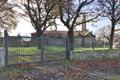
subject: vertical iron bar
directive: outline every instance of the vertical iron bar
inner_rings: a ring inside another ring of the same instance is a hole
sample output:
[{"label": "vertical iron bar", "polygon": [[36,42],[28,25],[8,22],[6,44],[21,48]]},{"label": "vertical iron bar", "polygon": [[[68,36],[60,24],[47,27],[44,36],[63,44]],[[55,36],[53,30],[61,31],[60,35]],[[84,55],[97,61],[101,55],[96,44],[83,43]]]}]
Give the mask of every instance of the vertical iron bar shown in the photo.
[{"label": "vertical iron bar", "polygon": [[44,61],[44,41],[43,43],[44,39],[43,33],[40,37],[40,43],[41,49],[40,47],[41,51],[40,49],[41,53],[41,63],[45,62]]},{"label": "vertical iron bar", "polygon": [[5,66],[9,65],[8,64],[8,35],[7,30],[4,30],[4,39],[3,43],[5,51]]}]

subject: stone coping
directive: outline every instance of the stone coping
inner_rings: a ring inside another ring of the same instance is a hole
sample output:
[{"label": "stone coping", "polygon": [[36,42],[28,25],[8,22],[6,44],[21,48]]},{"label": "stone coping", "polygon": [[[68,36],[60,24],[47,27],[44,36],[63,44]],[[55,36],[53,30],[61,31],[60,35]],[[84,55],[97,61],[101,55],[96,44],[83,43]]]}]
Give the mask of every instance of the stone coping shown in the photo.
[{"label": "stone coping", "polygon": [[109,59],[120,58],[120,52],[119,51],[115,51],[101,52],[95,52],[89,51],[91,52],[85,51],[83,52],[73,52],[71,53],[71,57],[72,59],[83,60],[92,60],[96,59],[94,60],[99,59]]}]

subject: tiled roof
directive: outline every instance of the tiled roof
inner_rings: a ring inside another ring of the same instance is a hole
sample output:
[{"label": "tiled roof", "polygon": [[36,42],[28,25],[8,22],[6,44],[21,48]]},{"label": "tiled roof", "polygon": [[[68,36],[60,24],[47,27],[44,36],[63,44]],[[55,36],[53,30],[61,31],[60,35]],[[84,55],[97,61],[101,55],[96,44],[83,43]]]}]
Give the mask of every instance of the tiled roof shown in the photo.
[{"label": "tiled roof", "polygon": [[79,37],[92,37],[90,36],[94,37],[96,36],[92,34],[94,33],[87,31],[80,31],[78,35],[76,36]]},{"label": "tiled roof", "polygon": [[[54,36],[58,35],[61,36],[59,35],[63,36],[66,36],[68,32],[66,31],[46,31],[42,34],[50,36]],[[79,33],[79,31],[75,31],[74,34],[76,37]],[[30,33],[32,34],[36,34],[35,31],[34,33]]]},{"label": "tiled roof", "polygon": [[[46,31],[45,30],[44,35],[51,36],[66,36],[67,35],[67,31]],[[74,36],[77,37],[82,37],[91,36],[95,37],[96,36],[91,33],[92,32],[84,31],[74,31]],[[30,33],[33,34],[37,34],[35,33]]]},{"label": "tiled roof", "polygon": [[67,31],[45,31],[44,34],[47,35],[67,35]]}]

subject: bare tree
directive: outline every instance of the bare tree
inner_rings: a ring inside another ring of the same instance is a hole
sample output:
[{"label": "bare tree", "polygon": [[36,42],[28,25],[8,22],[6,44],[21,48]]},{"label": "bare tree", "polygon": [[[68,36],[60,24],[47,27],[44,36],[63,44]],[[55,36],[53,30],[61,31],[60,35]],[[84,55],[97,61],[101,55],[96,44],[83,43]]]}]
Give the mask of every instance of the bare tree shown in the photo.
[{"label": "bare tree", "polygon": [[[55,20],[56,16],[53,14],[53,10],[55,6],[56,5],[54,0],[17,0],[16,5],[14,6],[16,6],[20,9],[22,10],[22,16],[27,16],[30,20],[32,25],[36,31],[36,33],[38,37],[39,42],[38,47],[40,50],[41,48],[41,62],[43,62],[43,39],[42,35],[43,37],[43,33],[49,26],[53,26],[54,23],[55,25]],[[24,11],[24,15],[23,13]]]},{"label": "bare tree", "polygon": [[2,8],[1,9],[2,5],[6,3],[8,1],[6,0],[0,0],[0,11]]},{"label": "bare tree", "polygon": [[106,40],[108,43],[110,40],[110,35],[111,29],[110,25],[106,25],[108,26],[105,26],[99,29],[96,34],[97,34],[99,38]]},{"label": "bare tree", "polygon": [[116,24],[120,21],[120,0],[97,0],[98,4],[98,10],[104,13],[101,15],[104,17],[108,17],[108,18],[111,22],[111,31],[109,45],[111,46],[108,48],[112,49],[114,34]]},{"label": "bare tree", "polygon": [[54,6],[55,6],[55,1],[51,0],[17,0],[16,4],[17,8],[18,6],[20,10],[21,9],[23,12],[19,14],[22,14],[22,16],[26,16],[29,17],[32,25],[35,29],[37,33],[37,36],[41,36],[46,29],[50,26],[54,24],[55,20],[53,19],[57,18],[52,14]]},{"label": "bare tree", "polygon": [[68,40],[68,44],[67,44],[69,48],[68,48],[66,56],[68,60],[69,58],[70,60],[70,52],[69,51],[73,50],[73,42],[74,34],[73,36],[74,30],[75,27],[80,25],[81,24],[91,21],[97,18],[99,16],[95,16],[91,18],[89,13],[88,15],[90,16],[86,17],[89,18],[85,20],[87,21],[82,21],[81,18],[83,14],[86,15],[87,15],[88,12],[87,13],[87,9],[84,9],[84,12],[83,9],[85,7],[89,7],[87,6],[91,4],[95,1],[93,0],[57,0],[59,1],[58,4],[59,2],[59,7],[60,19],[63,24],[68,28],[68,38],[69,36]]}]

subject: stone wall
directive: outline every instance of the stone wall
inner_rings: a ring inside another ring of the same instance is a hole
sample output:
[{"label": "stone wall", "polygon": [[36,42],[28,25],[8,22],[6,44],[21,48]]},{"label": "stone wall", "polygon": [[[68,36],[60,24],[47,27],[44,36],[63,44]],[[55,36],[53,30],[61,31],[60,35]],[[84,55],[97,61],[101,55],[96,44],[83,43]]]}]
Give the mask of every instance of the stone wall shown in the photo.
[{"label": "stone wall", "polygon": [[106,51],[100,52],[90,51],[76,52],[72,52],[71,54],[71,58],[77,60],[95,60],[108,59],[116,59],[120,58],[120,51],[115,50],[117,51]]},{"label": "stone wall", "polygon": [[4,48],[0,48],[0,67],[6,66],[5,65],[5,52]]}]

